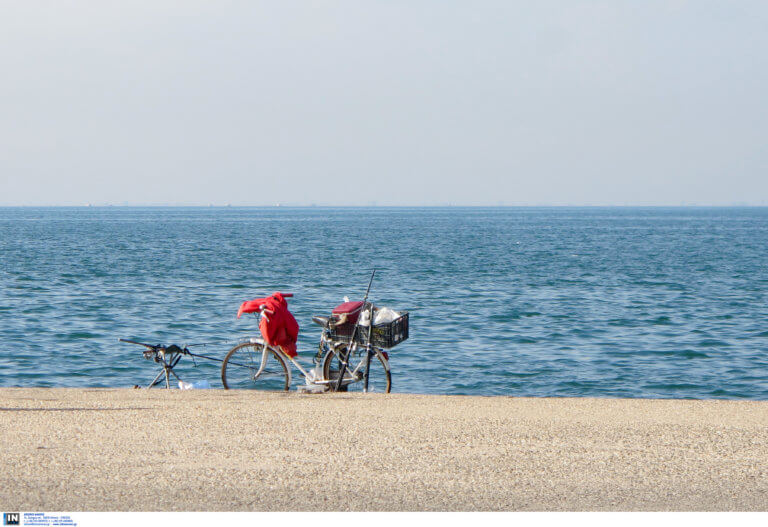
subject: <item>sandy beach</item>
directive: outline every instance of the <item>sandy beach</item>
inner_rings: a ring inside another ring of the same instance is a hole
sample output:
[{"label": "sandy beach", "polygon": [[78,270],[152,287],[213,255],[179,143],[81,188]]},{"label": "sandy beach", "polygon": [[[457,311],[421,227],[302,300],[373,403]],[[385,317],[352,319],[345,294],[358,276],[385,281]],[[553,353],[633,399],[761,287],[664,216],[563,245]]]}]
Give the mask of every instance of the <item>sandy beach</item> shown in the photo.
[{"label": "sandy beach", "polygon": [[768,402],[517,398],[403,395],[307,395],[206,390],[52,389],[0,388],[0,445],[3,455],[0,476],[0,506],[5,510],[35,511],[314,510],[768,510]]}]

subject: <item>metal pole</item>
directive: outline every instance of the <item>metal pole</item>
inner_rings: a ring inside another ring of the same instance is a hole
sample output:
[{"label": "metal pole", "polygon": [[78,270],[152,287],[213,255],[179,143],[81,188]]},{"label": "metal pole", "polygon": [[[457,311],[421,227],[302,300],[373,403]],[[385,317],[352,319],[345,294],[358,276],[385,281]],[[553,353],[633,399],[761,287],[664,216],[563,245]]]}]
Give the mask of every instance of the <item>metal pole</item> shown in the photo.
[{"label": "metal pole", "polygon": [[148,389],[154,386],[159,382],[161,377],[163,374],[164,370],[161,370],[157,375],[153,381],[147,386],[147,390]]},{"label": "metal pole", "polygon": [[364,378],[364,393],[368,393],[370,367],[372,352],[372,344],[373,320],[373,305],[372,303],[369,312],[369,322],[370,322],[368,334],[368,340],[366,348],[366,360]]}]

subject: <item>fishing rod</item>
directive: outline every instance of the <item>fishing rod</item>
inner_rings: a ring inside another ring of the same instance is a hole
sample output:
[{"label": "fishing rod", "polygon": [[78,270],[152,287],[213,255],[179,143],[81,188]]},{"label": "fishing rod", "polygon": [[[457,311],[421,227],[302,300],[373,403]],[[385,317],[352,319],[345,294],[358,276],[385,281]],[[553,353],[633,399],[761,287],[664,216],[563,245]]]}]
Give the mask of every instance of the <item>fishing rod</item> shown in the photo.
[{"label": "fishing rod", "polygon": [[121,342],[139,345],[146,347],[149,351],[144,353],[157,353],[162,352],[170,354],[173,353],[177,353],[181,355],[188,355],[194,358],[201,358],[218,362],[222,362],[224,360],[196,353],[189,351],[188,347],[193,346],[203,346],[207,344],[213,344],[211,343],[206,343],[192,344],[182,347],[173,344],[169,346],[163,345],[154,345],[140,342],[128,339],[119,338],[118,341]]},{"label": "fishing rod", "polygon": [[[343,377],[346,371],[348,359],[355,341],[359,326],[360,319],[362,315],[362,312],[365,307],[376,271],[375,267],[372,272],[366,292],[363,301],[360,313],[357,318],[351,335],[350,344],[344,357],[340,362],[341,362],[338,379],[334,391],[340,391],[341,387],[342,387]],[[373,322],[371,312],[371,319],[369,322],[372,327]]]}]

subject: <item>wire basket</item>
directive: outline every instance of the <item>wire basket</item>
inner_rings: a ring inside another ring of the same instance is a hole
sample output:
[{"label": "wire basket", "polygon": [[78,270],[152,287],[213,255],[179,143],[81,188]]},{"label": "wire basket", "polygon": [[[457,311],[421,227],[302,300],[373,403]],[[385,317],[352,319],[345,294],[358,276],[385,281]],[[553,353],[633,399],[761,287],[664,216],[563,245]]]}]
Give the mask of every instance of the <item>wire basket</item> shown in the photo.
[{"label": "wire basket", "polygon": [[[391,322],[382,324],[374,325],[372,333],[372,345],[376,347],[388,349],[408,339],[409,335],[409,312],[402,312],[401,316]],[[338,341],[350,343],[355,324],[343,324],[330,329],[331,333],[331,338]],[[355,341],[362,345],[368,345],[369,326],[358,326]]]}]

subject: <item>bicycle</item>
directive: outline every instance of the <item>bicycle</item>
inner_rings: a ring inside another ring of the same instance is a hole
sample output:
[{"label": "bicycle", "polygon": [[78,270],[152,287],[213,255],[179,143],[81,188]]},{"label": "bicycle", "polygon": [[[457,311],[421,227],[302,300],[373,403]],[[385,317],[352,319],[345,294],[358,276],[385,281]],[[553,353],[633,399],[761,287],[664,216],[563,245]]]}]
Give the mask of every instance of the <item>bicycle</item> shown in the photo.
[{"label": "bicycle", "polygon": [[[319,391],[335,390],[343,360],[348,354],[346,370],[340,391],[355,391],[363,388],[365,365],[364,349],[354,343],[349,354],[347,343],[332,340],[323,335],[320,346],[324,352],[315,357],[315,367],[308,371],[294,358],[286,354],[277,346],[270,346],[261,338],[252,338],[247,342],[239,344],[230,350],[225,357],[222,364],[222,383],[225,389],[253,389],[277,391],[289,391],[292,383],[292,371],[288,364],[293,364],[304,378],[307,386],[318,386],[323,388]],[[391,375],[387,352],[375,347],[374,353],[378,361],[369,371],[369,391],[387,393],[391,392]]]},{"label": "bicycle", "polygon": [[[388,354],[381,345],[390,347],[408,338],[408,313],[398,319],[396,326],[400,328],[396,340],[371,338],[373,328],[369,328],[367,339],[363,338],[364,330],[357,335],[357,321],[350,334],[350,325],[344,316],[341,320],[335,320],[331,317],[315,316],[311,319],[323,328],[317,353],[314,359],[315,367],[308,371],[297,360],[286,353],[278,346],[271,346],[262,338],[253,337],[231,349],[224,358],[221,371],[222,383],[225,389],[254,389],[280,391],[289,391],[292,381],[292,373],[289,363],[293,364],[305,379],[305,391],[355,391],[389,393],[391,389],[391,373]],[[262,317],[266,316],[261,305],[258,315]],[[370,304],[364,305],[372,313],[374,307]],[[377,334],[382,331],[377,327]],[[293,296],[285,293],[285,297]]]}]

